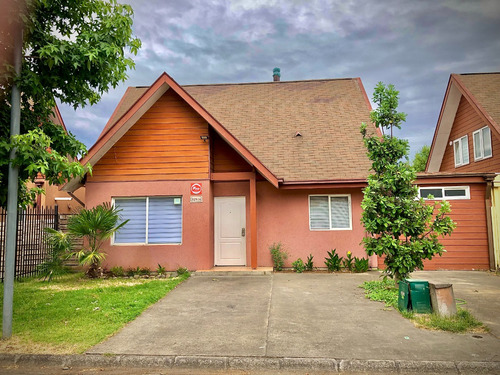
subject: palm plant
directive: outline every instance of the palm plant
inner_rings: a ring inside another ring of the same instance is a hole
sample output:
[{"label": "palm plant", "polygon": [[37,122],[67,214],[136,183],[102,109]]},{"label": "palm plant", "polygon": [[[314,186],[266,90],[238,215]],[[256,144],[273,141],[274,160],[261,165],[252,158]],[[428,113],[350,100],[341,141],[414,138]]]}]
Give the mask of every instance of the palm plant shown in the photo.
[{"label": "palm plant", "polygon": [[107,202],[90,209],[83,209],[76,215],[69,218],[68,223],[68,231],[72,236],[84,239],[84,245],[80,250],[72,253],[71,255],[76,257],[81,265],[89,267],[87,273],[89,277],[98,277],[100,265],[107,255],[100,250],[104,242],[110,238],[118,230],[126,224],[128,220],[118,224],[120,218],[119,214],[120,210],[112,206]]},{"label": "palm plant", "polygon": [[45,240],[51,248],[49,255],[38,267],[41,276],[44,280],[51,281],[51,279],[67,273],[68,271],[64,264],[64,258],[67,257],[72,245],[72,238],[71,234],[56,230],[52,228],[44,228],[47,235]]}]

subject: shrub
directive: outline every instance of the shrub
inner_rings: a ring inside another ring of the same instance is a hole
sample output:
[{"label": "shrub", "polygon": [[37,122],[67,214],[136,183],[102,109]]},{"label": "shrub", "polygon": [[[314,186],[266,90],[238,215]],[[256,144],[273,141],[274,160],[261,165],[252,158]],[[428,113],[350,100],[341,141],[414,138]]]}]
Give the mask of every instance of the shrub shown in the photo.
[{"label": "shrub", "polygon": [[71,236],[67,233],[49,228],[45,228],[45,232],[48,234],[46,241],[51,249],[48,256],[37,268],[40,273],[41,278],[47,281],[51,281],[52,279],[63,275],[69,272],[67,268],[64,264],[64,260],[68,255],[71,248]]},{"label": "shrub", "polygon": [[339,257],[336,253],[336,249],[331,250],[327,252],[329,256],[325,258],[325,264],[329,272],[339,271],[341,267],[342,257]]},{"label": "shrub", "polygon": [[348,251],[347,254],[346,259],[345,257],[342,261],[342,266],[349,271],[352,271],[353,267],[354,257],[353,259],[351,251]]},{"label": "shrub", "polygon": [[277,242],[279,243],[274,243],[270,246],[270,250],[274,266],[274,270],[277,271],[282,271],[284,264],[285,261],[288,257],[288,253],[284,250],[282,245],[281,242]]},{"label": "shrub", "polygon": [[151,274],[151,270],[149,268],[145,267],[146,268],[142,268],[139,270],[139,274],[142,275],[149,275]]},{"label": "shrub", "polygon": [[369,262],[368,258],[359,258],[355,257],[354,260],[354,266],[353,271],[357,273],[362,273],[368,271],[369,267]]},{"label": "shrub", "polygon": [[126,275],[130,277],[134,276],[135,272],[134,269],[130,268],[128,268],[126,272]]},{"label": "shrub", "polygon": [[292,263],[292,267],[295,272],[300,273],[304,272],[306,268],[302,259],[300,258],[297,259],[297,260]]},{"label": "shrub", "polygon": [[313,269],[313,256],[311,253],[307,258],[307,262],[305,263],[305,267],[306,271],[312,271]]},{"label": "shrub", "polygon": [[166,268],[162,266],[158,263],[158,266],[156,271],[158,275],[162,275],[166,273]]},{"label": "shrub", "polygon": [[117,277],[121,277],[125,275],[125,272],[122,266],[115,266],[110,269],[110,273],[114,276]]},{"label": "shrub", "polygon": [[188,273],[188,269],[184,267],[179,267],[176,271],[179,276],[183,275],[184,274]]}]

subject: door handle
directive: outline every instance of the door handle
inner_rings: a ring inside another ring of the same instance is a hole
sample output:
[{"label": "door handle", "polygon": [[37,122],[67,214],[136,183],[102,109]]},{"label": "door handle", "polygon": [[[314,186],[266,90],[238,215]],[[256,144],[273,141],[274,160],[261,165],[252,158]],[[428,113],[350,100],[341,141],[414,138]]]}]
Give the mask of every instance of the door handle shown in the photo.
[{"label": "door handle", "polygon": [[244,229],[243,227],[241,231],[241,236],[244,237],[245,237],[246,231],[245,227]]}]

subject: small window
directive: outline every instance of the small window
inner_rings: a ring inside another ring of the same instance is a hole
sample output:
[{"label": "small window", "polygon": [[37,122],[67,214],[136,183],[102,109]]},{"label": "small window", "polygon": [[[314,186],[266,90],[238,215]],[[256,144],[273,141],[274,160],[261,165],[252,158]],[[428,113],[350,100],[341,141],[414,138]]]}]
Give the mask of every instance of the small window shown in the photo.
[{"label": "small window", "polygon": [[454,151],[455,163],[455,167],[457,167],[469,164],[469,157],[468,140],[468,136],[466,135],[454,141]]},{"label": "small window", "polygon": [[452,186],[454,187],[419,187],[419,198],[430,199],[429,196],[433,196],[432,200],[447,200],[466,199],[470,199],[470,194],[468,186],[464,186],[458,187]]},{"label": "small window", "polygon": [[120,215],[123,220],[129,220],[127,224],[114,234],[113,244],[180,244],[182,240],[182,201],[181,197],[145,197],[137,198],[114,198],[114,206],[121,210]]},{"label": "small window", "polygon": [[352,228],[350,195],[311,195],[309,200],[310,222],[310,230],[351,230]]},{"label": "small window", "polygon": [[491,133],[490,128],[486,126],[474,132],[473,133],[474,155],[474,160],[478,161],[492,156],[492,152]]}]

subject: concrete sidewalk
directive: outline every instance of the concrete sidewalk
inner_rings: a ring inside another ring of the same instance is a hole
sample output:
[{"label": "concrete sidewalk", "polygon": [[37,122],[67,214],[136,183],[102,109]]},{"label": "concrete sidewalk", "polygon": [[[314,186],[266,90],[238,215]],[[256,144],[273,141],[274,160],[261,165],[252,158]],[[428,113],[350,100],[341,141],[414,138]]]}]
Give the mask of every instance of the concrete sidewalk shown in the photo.
[{"label": "concrete sidewalk", "polygon": [[91,349],[88,354],[106,354],[152,356],[169,356],[176,362],[184,357],[196,362],[196,358],[224,358],[225,364],[237,361],[266,364],[272,368],[287,359],[335,361],[339,372],[341,359],[348,363],[386,363],[390,368],[395,363],[427,363],[433,361],[455,373],[458,363],[478,363],[500,370],[500,341],[497,336],[500,322],[500,278],[486,272],[415,272],[414,278],[454,282],[455,297],[466,299],[468,308],[480,319],[491,326],[493,334],[455,334],[418,329],[395,310],[387,311],[382,303],[367,300],[360,286],[363,281],[378,279],[379,272],[360,274],[304,274],[284,273],[265,276],[193,277],[180,286],[113,337]]}]

